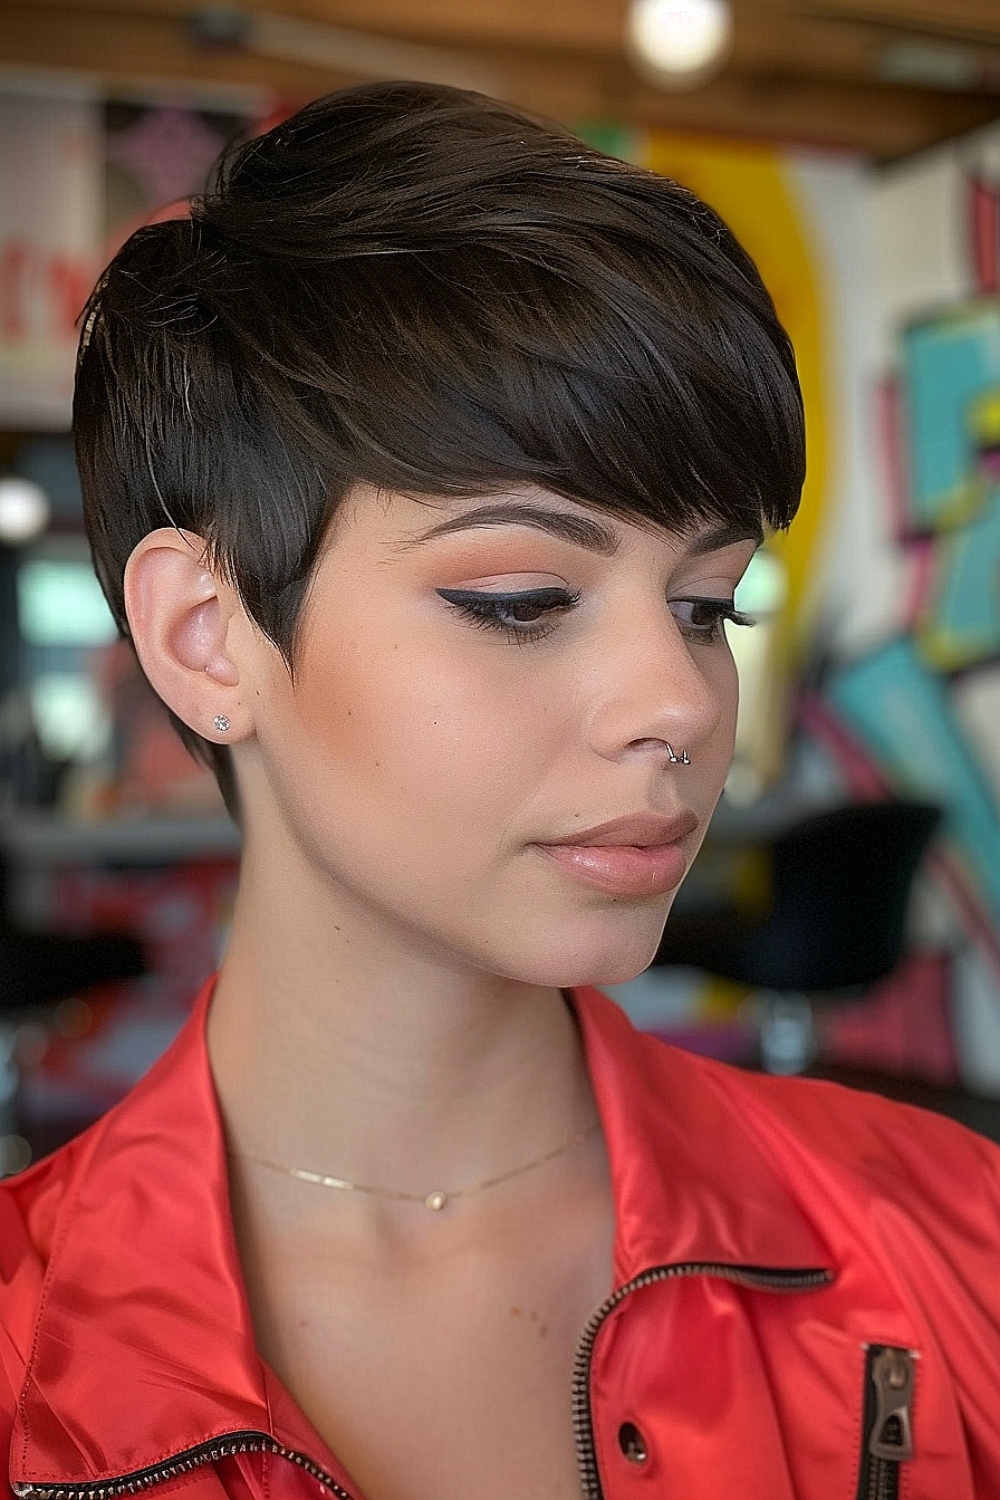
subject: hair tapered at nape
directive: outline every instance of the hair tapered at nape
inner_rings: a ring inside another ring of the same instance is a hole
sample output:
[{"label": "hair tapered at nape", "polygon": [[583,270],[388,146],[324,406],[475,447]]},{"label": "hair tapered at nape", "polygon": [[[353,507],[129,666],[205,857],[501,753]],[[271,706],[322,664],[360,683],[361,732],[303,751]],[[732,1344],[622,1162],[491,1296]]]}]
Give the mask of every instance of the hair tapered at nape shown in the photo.
[{"label": "hair tapered at nape", "polygon": [[[715,519],[762,530],[787,525],[798,504],[804,469],[803,418],[792,350],[753,264],[717,216],[686,190],[482,96],[421,84],[370,85],[321,99],[267,134],[228,153],[190,219],[164,222],[135,233],[106,270],[88,306],[79,362],[75,413],[78,459],[96,566],[119,625],[127,633],[121,578],[132,547],[154,527],[173,524],[201,535],[257,623],[291,662],[301,605],[324,533],[340,499],[356,481],[420,496],[475,494],[534,484],[633,522],[676,530]],[[229,755],[178,724],[186,742],[225,778]]]}]

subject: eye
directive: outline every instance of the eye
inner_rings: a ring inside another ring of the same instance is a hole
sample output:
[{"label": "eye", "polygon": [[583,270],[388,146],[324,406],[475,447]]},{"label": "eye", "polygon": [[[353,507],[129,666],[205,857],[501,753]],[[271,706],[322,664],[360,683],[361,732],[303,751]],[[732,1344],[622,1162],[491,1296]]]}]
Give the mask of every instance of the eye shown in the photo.
[{"label": "eye", "polygon": [[509,638],[522,644],[541,639],[553,629],[558,615],[575,607],[579,600],[579,594],[563,588],[548,587],[508,593],[488,592],[473,590],[438,589],[437,593],[442,599],[478,626],[503,632]]},{"label": "eye", "polygon": [[742,626],[751,626],[756,623],[752,617],[736,609],[732,600],[707,597],[690,597],[671,600],[671,608],[683,634],[690,639],[702,642],[713,642],[724,638],[723,626],[726,621]]}]

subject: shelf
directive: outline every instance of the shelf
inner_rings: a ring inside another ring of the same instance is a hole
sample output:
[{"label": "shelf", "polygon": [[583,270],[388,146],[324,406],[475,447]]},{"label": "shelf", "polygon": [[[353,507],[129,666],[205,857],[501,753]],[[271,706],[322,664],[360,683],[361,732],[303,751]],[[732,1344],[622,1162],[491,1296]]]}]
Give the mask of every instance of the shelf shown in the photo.
[{"label": "shelf", "polygon": [[160,865],[190,859],[237,857],[240,847],[240,832],[228,817],[216,815],[139,816],[94,822],[71,821],[49,813],[20,811],[0,818],[0,849],[12,863],[38,866],[104,862]]}]

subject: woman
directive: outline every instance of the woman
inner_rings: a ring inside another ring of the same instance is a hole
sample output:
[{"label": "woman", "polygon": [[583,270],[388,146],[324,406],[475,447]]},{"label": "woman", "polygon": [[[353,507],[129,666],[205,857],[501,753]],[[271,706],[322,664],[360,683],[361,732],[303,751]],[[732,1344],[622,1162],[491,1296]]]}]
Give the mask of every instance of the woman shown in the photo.
[{"label": "woman", "polygon": [[714,214],[686,192],[476,95],[396,84],[334,94],[238,152],[190,219],[141,230],[109,267],[88,312],[78,380],[77,440],[94,559],[119,623],[190,746],[211,761],[244,836],[241,879],[227,955],[177,1043],[121,1108],[3,1191],[0,1393],[14,1493],[42,1500],[135,1492],[400,1500],[887,1496],[1000,1495],[997,1151],[950,1124],[861,1095],[740,1075],[641,1038],[591,985],[625,980],[644,969],[721,790],[732,748],[738,687],[724,629],[737,585],[765,531],[792,519],[804,471],[801,407],[791,350],[753,266]]}]

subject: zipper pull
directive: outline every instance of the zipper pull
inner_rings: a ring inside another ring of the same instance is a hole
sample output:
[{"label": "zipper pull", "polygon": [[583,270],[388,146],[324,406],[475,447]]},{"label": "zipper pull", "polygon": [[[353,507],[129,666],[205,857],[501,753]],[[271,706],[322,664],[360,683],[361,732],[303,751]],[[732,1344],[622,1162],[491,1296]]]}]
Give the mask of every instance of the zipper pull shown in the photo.
[{"label": "zipper pull", "polygon": [[887,1346],[876,1354],[872,1363],[871,1372],[876,1394],[876,1413],[867,1449],[872,1457],[892,1462],[910,1459],[913,1455],[911,1412],[914,1382],[914,1359],[907,1350]]}]

